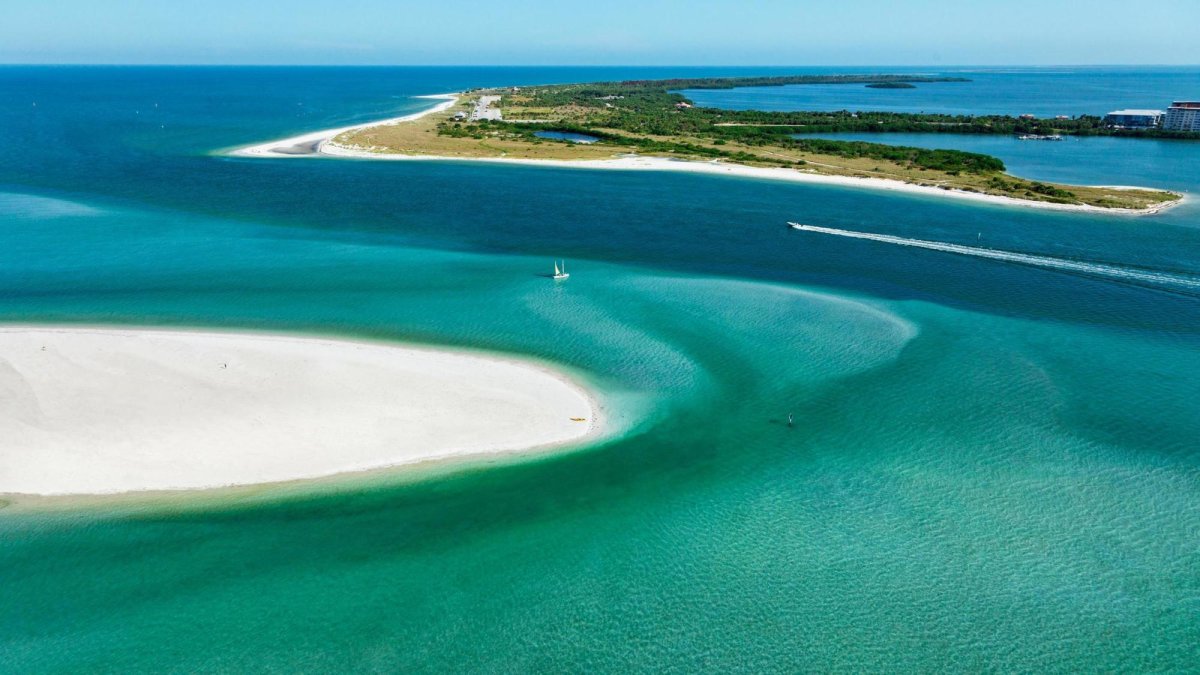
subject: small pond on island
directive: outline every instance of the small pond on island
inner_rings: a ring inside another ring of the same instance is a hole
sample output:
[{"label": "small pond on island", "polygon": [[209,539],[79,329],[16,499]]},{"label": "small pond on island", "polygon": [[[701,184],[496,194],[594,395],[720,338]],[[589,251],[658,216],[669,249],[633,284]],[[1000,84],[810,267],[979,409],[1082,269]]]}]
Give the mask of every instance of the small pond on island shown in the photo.
[{"label": "small pond on island", "polygon": [[539,138],[555,140],[562,140],[571,142],[588,144],[598,142],[600,138],[590,135],[570,132],[548,131],[537,131],[533,134]]}]

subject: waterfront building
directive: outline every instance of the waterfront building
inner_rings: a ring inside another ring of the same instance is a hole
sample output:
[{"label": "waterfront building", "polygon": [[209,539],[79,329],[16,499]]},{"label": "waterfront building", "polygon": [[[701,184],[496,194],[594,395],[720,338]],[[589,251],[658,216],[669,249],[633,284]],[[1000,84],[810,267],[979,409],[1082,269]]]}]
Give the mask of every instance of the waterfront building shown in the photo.
[{"label": "waterfront building", "polygon": [[1156,128],[1162,123],[1165,113],[1161,110],[1127,109],[1110,112],[1104,118],[1105,123],[1113,127],[1129,129],[1141,129]]},{"label": "waterfront building", "polygon": [[1200,132],[1200,101],[1176,101],[1166,111],[1163,123],[1163,130]]}]

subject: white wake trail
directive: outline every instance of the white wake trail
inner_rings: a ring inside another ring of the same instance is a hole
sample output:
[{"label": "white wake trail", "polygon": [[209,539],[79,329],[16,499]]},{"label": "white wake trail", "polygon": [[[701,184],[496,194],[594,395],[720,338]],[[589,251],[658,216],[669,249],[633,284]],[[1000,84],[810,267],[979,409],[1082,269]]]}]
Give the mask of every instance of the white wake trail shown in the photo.
[{"label": "white wake trail", "polygon": [[1037,255],[933,241],[908,238],[882,234],[846,230],[789,222],[789,226],[795,230],[882,242],[903,246],[913,247],[1061,270],[1110,277],[1128,281],[1157,284],[1163,284],[1191,289],[1200,289],[1200,278],[1179,274],[1131,268],[1108,264]]}]

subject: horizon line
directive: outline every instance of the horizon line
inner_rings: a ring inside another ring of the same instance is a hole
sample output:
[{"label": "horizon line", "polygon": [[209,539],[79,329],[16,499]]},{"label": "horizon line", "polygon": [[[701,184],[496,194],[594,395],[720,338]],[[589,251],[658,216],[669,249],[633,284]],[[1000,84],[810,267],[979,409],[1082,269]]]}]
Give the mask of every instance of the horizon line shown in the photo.
[{"label": "horizon line", "polygon": [[613,64],[584,63],[568,64],[506,63],[493,64],[479,63],[445,64],[441,63],[397,63],[389,64],[367,63],[166,63],[108,62],[102,63],[80,62],[0,62],[0,67],[225,67],[233,68],[254,67],[285,68],[289,67],[368,68],[547,68],[782,68],[984,68],[1130,68],[1153,67],[1181,68],[1200,67],[1200,62],[1196,63],[1009,63],[999,64],[967,63],[945,64],[916,63],[900,64],[652,64],[623,63]]}]

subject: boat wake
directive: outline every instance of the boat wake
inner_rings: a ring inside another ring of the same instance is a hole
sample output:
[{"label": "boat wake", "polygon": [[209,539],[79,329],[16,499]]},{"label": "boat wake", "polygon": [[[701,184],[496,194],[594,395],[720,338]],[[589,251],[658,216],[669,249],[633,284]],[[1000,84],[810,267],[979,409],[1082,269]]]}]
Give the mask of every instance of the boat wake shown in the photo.
[{"label": "boat wake", "polygon": [[1165,285],[1177,289],[1200,291],[1200,277],[1181,274],[1102,263],[992,249],[873,233],[846,230],[788,222],[791,228],[797,230],[880,242],[997,260],[1083,274],[1103,276],[1129,282],[1159,286]]}]

